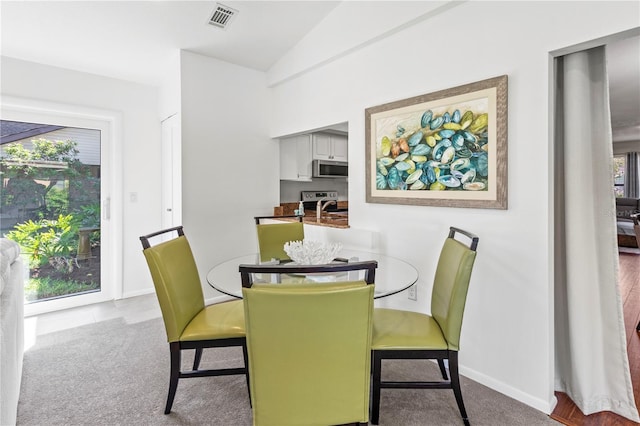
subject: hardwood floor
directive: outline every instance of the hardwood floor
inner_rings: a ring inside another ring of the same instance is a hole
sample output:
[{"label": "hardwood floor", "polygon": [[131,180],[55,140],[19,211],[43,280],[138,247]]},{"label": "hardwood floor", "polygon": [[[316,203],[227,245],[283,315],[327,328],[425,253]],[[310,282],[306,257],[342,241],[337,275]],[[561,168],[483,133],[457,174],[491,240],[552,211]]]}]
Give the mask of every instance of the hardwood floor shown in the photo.
[{"label": "hardwood floor", "polygon": [[[635,398],[636,406],[640,407],[640,334],[635,330],[640,318],[640,254],[626,253],[620,253],[620,291],[623,308],[624,319],[631,376]],[[580,411],[566,394],[557,392],[558,403],[550,418],[570,426],[607,426],[636,425],[638,424],[611,412],[601,412],[586,416]]]}]

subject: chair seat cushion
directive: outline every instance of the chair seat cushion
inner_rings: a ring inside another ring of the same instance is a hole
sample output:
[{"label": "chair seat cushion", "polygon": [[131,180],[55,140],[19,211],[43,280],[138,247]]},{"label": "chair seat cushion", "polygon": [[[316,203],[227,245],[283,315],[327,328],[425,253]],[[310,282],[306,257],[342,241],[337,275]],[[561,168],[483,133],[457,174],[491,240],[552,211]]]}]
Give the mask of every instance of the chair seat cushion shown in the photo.
[{"label": "chair seat cushion", "polygon": [[438,324],[432,316],[414,312],[380,308],[375,308],[373,316],[372,350],[389,350],[393,349],[410,350],[440,350],[448,349],[448,345]]},{"label": "chair seat cushion", "polygon": [[185,328],[180,337],[180,341],[186,341],[245,337],[245,332],[244,309],[242,299],[233,301],[215,304],[207,306],[194,317]]}]

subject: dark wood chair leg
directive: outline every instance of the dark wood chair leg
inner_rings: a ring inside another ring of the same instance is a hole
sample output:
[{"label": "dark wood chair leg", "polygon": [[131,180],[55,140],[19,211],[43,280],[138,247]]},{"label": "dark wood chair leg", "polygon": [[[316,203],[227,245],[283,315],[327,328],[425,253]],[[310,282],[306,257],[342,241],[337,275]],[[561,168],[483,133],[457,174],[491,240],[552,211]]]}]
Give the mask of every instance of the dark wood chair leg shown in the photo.
[{"label": "dark wood chair leg", "polygon": [[382,357],[377,351],[373,351],[373,375],[372,379],[373,385],[372,393],[371,412],[370,420],[371,424],[375,425],[379,425],[380,398],[381,386],[381,365]]},{"label": "dark wood chair leg", "polygon": [[458,353],[455,351],[449,351],[449,357],[448,355],[449,365],[449,370],[451,378],[451,384],[455,397],[458,406],[464,423],[466,426],[470,426],[470,425],[464,404],[461,392],[459,377],[458,366]]},{"label": "dark wood chair leg", "polygon": [[249,364],[248,353],[247,349],[246,340],[245,340],[242,346],[244,362],[245,367],[246,371],[245,375],[246,379],[248,393],[249,399],[250,407],[252,407],[251,396],[250,382],[249,369]]},{"label": "dark wood chair leg", "polygon": [[640,331],[640,322],[637,324],[636,331]]},{"label": "dark wood chair leg", "polygon": [[203,348],[196,348],[195,351],[193,367],[192,369],[195,371],[196,370],[198,370],[201,360],[203,351]]},{"label": "dark wood chair leg", "polygon": [[444,360],[439,358],[437,360],[440,370],[442,377],[444,380],[448,380],[448,377],[444,363]]},{"label": "dark wood chair leg", "polygon": [[170,342],[170,366],[171,364],[170,379],[169,390],[165,409],[164,414],[169,414],[173,403],[177,388],[179,378],[180,374],[181,360],[181,351],[179,342]]}]

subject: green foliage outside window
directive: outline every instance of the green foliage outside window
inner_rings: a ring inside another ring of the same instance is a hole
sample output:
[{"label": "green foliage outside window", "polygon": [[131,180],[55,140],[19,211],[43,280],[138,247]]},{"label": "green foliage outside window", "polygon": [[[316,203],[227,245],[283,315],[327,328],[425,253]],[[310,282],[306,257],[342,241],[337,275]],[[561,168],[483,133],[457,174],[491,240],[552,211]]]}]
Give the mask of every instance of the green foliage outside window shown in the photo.
[{"label": "green foliage outside window", "polygon": [[[43,218],[55,219],[59,215],[69,212],[69,186],[71,182],[77,186],[78,182],[90,177],[89,171],[77,158],[78,151],[77,142],[69,140],[63,141],[53,141],[41,138],[32,140],[33,149],[28,149],[19,143],[11,143],[4,147],[5,155],[0,160],[0,172],[6,183],[2,196],[0,207],[4,210],[13,211],[21,220]],[[88,196],[86,191],[76,191],[84,197]]]},{"label": "green foliage outside window", "polygon": [[624,156],[614,156],[614,165],[613,169],[614,175],[614,190],[615,196],[619,198],[624,196],[624,184],[625,170],[626,160]]},{"label": "green foliage outside window", "polygon": [[[3,187],[0,193],[0,210],[4,218],[10,218],[2,232],[10,231],[4,236],[17,242],[28,259],[31,273],[28,285],[30,289],[25,288],[28,301],[100,289],[99,274],[83,273],[76,259],[79,241],[79,228],[99,229],[89,236],[92,248],[100,245],[100,187],[99,166],[84,165],[77,157],[79,152],[76,141],[54,141],[40,138],[31,140],[32,148],[27,150],[21,143],[14,143],[3,146],[4,155],[0,159],[0,181]],[[56,269],[53,273],[47,264]]]},{"label": "green foliage outside window", "polygon": [[36,221],[31,220],[17,225],[6,236],[20,245],[22,252],[28,255],[30,268],[36,268],[48,263],[58,270],[64,270],[71,272],[73,268],[72,253],[75,253],[78,242],[78,226],[74,222],[72,215],[60,216],[55,220],[43,219]]},{"label": "green foliage outside window", "polygon": [[[37,268],[47,264],[54,266],[58,271],[72,272],[79,239],[78,232],[80,228],[100,228],[100,179],[91,176],[90,168],[77,159],[78,151],[76,142],[70,140],[64,141],[53,141],[41,138],[31,140],[33,149],[28,149],[19,143],[8,144],[4,148],[4,155],[0,160],[0,172],[4,182],[0,209],[8,216],[16,217],[18,222],[5,236],[17,242],[28,257],[31,268]],[[99,235],[96,231],[91,237],[92,244],[99,241]]]}]

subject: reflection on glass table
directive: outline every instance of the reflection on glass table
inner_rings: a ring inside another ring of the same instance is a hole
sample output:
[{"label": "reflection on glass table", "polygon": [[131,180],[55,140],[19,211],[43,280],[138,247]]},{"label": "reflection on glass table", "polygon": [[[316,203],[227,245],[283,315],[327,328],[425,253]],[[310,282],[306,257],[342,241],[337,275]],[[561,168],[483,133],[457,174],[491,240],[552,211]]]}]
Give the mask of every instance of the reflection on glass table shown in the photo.
[{"label": "reflection on glass table", "polygon": [[[385,297],[405,290],[418,281],[418,272],[415,267],[403,260],[386,255],[345,249],[340,251],[336,262],[377,260],[378,264],[375,277],[375,298]],[[253,253],[236,257],[223,262],[211,268],[207,275],[207,281],[211,287],[222,293],[238,298],[242,298],[242,290],[239,268],[240,264],[255,264],[260,263],[258,253]],[[254,282],[277,283],[320,282],[331,282],[349,280],[364,280],[364,271],[359,272],[310,274],[298,275],[270,274],[258,274],[261,276],[254,276]],[[265,263],[278,264],[277,260]]]}]

